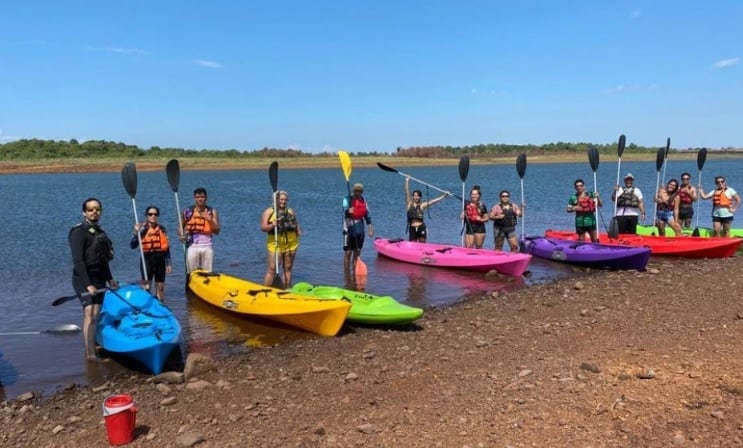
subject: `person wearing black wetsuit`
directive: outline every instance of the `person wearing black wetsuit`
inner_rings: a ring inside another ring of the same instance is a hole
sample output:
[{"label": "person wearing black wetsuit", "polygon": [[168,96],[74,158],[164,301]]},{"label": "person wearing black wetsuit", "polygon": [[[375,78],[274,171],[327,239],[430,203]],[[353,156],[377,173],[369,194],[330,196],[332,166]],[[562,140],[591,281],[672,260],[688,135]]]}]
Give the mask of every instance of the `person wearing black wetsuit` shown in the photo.
[{"label": "person wearing black wetsuit", "polygon": [[102,212],[102,205],[99,199],[89,198],[82,203],[83,221],[69,230],[68,241],[71,251],[73,266],[72,285],[82,304],[84,313],[83,328],[86,356],[88,360],[96,360],[95,342],[96,328],[99,314],[104,295],[103,289],[108,285],[111,289],[118,289],[118,283],[112,277],[109,262],[113,257],[113,246],[111,241],[104,231],[98,225]]}]

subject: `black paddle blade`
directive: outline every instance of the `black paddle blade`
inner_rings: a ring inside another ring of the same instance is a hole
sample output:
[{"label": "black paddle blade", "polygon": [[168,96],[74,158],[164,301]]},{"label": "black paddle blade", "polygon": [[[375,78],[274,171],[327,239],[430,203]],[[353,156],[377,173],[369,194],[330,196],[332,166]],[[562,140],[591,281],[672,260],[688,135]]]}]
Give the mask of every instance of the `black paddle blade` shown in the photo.
[{"label": "black paddle blade", "polygon": [[700,235],[700,231],[698,227],[697,227],[693,230],[692,235],[694,237],[699,237]]},{"label": "black paddle blade", "polygon": [[613,217],[607,232],[609,237],[609,238],[614,239],[618,238],[619,233],[619,229],[617,217]]},{"label": "black paddle blade", "polygon": [[526,154],[522,153],[517,156],[516,167],[518,175],[522,180],[524,178],[527,164],[527,158]]},{"label": "black paddle blade", "polygon": [[166,168],[166,172],[168,181],[171,188],[174,193],[178,192],[180,180],[180,170],[179,163],[177,159],[172,159],[167,163]]},{"label": "black paddle blade", "polygon": [[459,167],[459,175],[462,182],[465,182],[467,178],[469,169],[470,161],[469,156],[465,155],[460,158]]},{"label": "black paddle blade", "polygon": [[276,192],[278,188],[278,161],[274,161],[270,164],[268,173],[270,182],[273,192]]},{"label": "black paddle blade", "polygon": [[[703,148],[699,150],[697,157],[697,166],[699,171],[701,172],[706,161],[707,153],[707,148]],[[694,229],[697,231],[698,233],[698,229]]]},{"label": "black paddle blade", "polygon": [[378,167],[382,169],[383,170],[390,172],[398,173],[398,170],[383,164],[379,162],[377,162]]},{"label": "black paddle blade", "polygon": [[271,286],[274,288],[280,289],[284,289],[283,282],[280,275],[275,273],[273,281]]},{"label": "black paddle blade", "polygon": [[624,151],[626,143],[626,138],[624,134],[623,134],[619,137],[617,149],[618,156],[620,159]]},{"label": "black paddle blade", "polygon": [[670,138],[671,137],[667,138],[667,142],[666,144],[665,151],[664,155],[666,159],[668,157],[668,153],[670,149],[670,142],[671,142]]},{"label": "black paddle blade", "polygon": [[599,153],[597,149],[595,148],[590,148],[589,147],[588,152],[589,163],[593,172],[597,172],[599,165]]},{"label": "black paddle blade", "polygon": [[121,173],[124,187],[128,194],[131,198],[135,198],[137,190],[137,173],[135,164],[132,162],[127,162],[123,167]]},{"label": "black paddle blade", "polygon": [[664,148],[659,148],[657,152],[656,161],[656,172],[660,172],[665,160],[665,152]]},{"label": "black paddle blade", "polygon": [[67,302],[77,299],[78,295],[73,295],[71,296],[59,297],[52,302],[52,306],[58,306]]}]

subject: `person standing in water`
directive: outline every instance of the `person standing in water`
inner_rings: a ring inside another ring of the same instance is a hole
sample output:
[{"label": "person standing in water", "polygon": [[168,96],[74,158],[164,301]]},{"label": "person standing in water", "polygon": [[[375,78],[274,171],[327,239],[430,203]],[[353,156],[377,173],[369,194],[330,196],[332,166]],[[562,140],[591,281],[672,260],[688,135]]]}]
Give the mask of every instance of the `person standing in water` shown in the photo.
[{"label": "person standing in water", "polygon": [[[301,235],[301,229],[295,211],[288,207],[288,193],[284,191],[277,191],[277,211],[274,212],[273,206],[266,208],[261,216],[260,229],[267,234],[266,244],[267,252],[267,268],[264,278],[264,285],[269,286],[273,284],[276,273],[276,260],[275,251],[279,253],[279,264],[283,269],[283,284],[286,289],[291,288],[293,264]],[[278,240],[275,238],[278,232]]]},{"label": "person standing in water", "polygon": [[446,198],[449,194],[445,193],[429,201],[421,201],[422,193],[420,190],[413,190],[412,196],[409,189],[410,177],[405,177],[405,198],[407,209],[407,229],[409,241],[425,243],[427,239],[427,228],[424,222],[424,211],[429,207]]},{"label": "person standing in water", "polygon": [[72,286],[83,307],[83,333],[86,356],[89,361],[97,360],[96,345],[96,329],[106,286],[114,290],[118,288],[118,284],[111,274],[109,263],[114,258],[113,245],[108,235],[99,227],[99,221],[103,210],[101,201],[92,197],[85,200],[82,204],[83,221],[71,228],[68,234],[68,243],[71,251],[73,267],[72,278]]},{"label": "person standing in water", "polygon": [[152,205],[146,208],[146,219],[144,223],[134,224],[134,234],[130,241],[130,248],[135,249],[139,247],[139,243],[141,239],[146,269],[146,277],[140,262],[140,270],[143,279],[147,279],[146,289],[153,293],[152,285],[155,284],[154,294],[160,301],[164,300],[164,287],[166,274],[172,273],[171,256],[169,246],[169,240],[166,229],[159,222],[160,209]]},{"label": "person standing in water", "polygon": [[493,226],[495,242],[494,248],[498,251],[502,250],[506,240],[508,241],[511,252],[519,252],[519,246],[516,232],[517,218],[522,216],[523,203],[520,208],[517,204],[511,202],[510,197],[510,193],[507,189],[500,192],[500,201],[492,207],[489,217],[493,222]]},{"label": "person standing in water", "polygon": [[342,206],[344,211],[344,224],[343,228],[344,242],[343,246],[344,254],[344,272],[350,273],[360,255],[364,242],[365,236],[364,232],[365,228],[364,223],[368,225],[368,236],[372,238],[374,234],[372,222],[366,200],[363,196],[364,188],[360,182],[353,185],[352,195],[344,198]]},{"label": "person standing in water", "polygon": [[210,272],[213,268],[213,260],[214,256],[213,243],[214,236],[219,234],[221,227],[217,210],[207,205],[207,192],[205,188],[199,187],[194,190],[194,205],[183,211],[183,228],[182,239],[187,245],[187,267],[188,273],[198,268]]}]

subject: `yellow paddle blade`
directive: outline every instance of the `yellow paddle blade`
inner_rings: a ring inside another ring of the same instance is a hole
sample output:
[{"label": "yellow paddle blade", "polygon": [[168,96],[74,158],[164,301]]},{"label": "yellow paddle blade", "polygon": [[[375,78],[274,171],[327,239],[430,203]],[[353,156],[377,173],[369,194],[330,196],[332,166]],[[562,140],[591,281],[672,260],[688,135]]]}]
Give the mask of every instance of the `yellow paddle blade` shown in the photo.
[{"label": "yellow paddle blade", "polygon": [[343,150],[338,151],[338,155],[340,162],[346,181],[348,182],[350,179],[352,171],[352,165],[350,157],[348,153]]}]

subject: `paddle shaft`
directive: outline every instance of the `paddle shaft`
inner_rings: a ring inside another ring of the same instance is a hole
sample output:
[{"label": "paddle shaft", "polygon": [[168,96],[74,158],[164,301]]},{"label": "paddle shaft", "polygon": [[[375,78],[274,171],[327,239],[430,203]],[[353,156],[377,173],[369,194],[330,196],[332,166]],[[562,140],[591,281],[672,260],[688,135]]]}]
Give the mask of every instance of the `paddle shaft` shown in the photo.
[{"label": "paddle shaft", "polygon": [[49,333],[53,334],[72,333],[81,331],[81,328],[79,326],[72,324],[67,324],[59,326],[50,328],[45,330],[37,331],[15,332],[8,332],[0,333],[0,336],[32,335],[36,334]]},{"label": "paddle shaft", "polygon": [[377,161],[378,166],[385,171],[394,172],[426,186],[438,191],[460,199],[462,199],[459,195],[449,192],[451,191],[444,190],[436,186],[414,177],[406,173],[404,173],[396,169],[383,164]]}]

